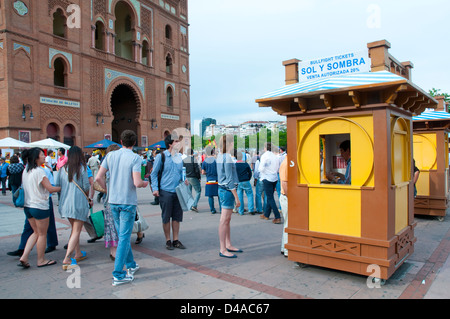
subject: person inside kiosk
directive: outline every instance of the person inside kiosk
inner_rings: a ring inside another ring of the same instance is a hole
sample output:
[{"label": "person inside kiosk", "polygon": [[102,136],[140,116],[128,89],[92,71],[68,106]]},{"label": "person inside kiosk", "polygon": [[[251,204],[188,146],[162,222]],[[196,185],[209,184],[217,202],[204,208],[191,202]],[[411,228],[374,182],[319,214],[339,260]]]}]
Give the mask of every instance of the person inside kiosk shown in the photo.
[{"label": "person inside kiosk", "polygon": [[329,172],[326,176],[328,180],[329,181],[334,184],[340,184],[351,185],[351,161],[350,144],[350,140],[346,140],[341,143],[339,147],[342,158],[344,159],[347,165],[346,168],[345,175],[341,173],[337,172]]}]

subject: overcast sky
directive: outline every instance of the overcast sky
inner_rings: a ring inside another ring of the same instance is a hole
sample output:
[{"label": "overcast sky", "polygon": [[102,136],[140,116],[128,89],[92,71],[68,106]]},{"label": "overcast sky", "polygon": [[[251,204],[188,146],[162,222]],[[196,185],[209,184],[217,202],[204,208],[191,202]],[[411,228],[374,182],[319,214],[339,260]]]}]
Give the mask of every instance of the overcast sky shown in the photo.
[{"label": "overcast sky", "polygon": [[308,60],[363,50],[367,50],[367,43],[385,39],[391,43],[390,53],[400,62],[411,61],[414,65],[411,81],[426,91],[434,87],[450,94],[450,0],[398,0],[392,1],[356,0],[189,0],[190,43],[190,68],[192,129],[198,130],[196,122],[206,117],[211,117],[223,124],[238,124],[248,120],[267,120],[284,119],[269,109],[260,109],[254,101],[259,97],[283,86],[285,77],[282,61],[294,58]]}]

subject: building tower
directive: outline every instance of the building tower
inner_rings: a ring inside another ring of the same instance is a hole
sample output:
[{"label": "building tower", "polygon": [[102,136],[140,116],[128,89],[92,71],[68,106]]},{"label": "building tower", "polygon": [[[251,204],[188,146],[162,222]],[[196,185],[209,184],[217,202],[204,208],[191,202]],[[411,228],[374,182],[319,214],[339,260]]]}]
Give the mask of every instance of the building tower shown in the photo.
[{"label": "building tower", "polygon": [[190,126],[189,48],[188,39],[188,0],[94,0],[90,1],[72,0],[51,0],[45,1],[0,1],[0,103],[3,116],[0,120],[0,139],[9,136],[31,142],[49,137],[70,145],[84,146],[108,137],[117,142],[122,131],[131,128],[139,135],[138,146],[144,147],[159,140],[176,128]]}]

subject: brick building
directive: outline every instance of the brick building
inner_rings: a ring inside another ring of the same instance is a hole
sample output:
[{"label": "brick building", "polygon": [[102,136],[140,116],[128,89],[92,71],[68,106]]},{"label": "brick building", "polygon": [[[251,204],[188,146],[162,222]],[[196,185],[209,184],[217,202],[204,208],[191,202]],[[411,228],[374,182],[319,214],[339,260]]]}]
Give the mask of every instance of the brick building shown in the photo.
[{"label": "brick building", "polygon": [[188,41],[188,0],[61,0],[35,1],[31,0],[11,1],[0,0],[0,138],[11,137],[31,142],[50,137],[70,145],[84,146],[105,138],[119,142],[118,138],[124,129],[133,129],[139,136],[138,146],[147,146],[162,139],[164,135],[176,128],[190,128],[189,46]]}]

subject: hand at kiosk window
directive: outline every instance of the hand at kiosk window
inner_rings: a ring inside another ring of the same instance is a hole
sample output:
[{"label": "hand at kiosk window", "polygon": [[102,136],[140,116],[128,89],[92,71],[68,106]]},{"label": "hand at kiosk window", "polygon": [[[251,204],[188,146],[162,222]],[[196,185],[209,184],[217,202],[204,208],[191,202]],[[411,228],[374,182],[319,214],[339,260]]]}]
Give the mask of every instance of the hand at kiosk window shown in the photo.
[{"label": "hand at kiosk window", "polygon": [[350,142],[351,141],[347,140],[340,144],[340,152],[342,157],[343,157],[347,164],[347,166],[345,175],[341,173],[333,172],[329,172],[326,176],[328,180],[332,183],[339,184],[343,184],[350,185],[351,183],[351,163],[350,146]]}]

